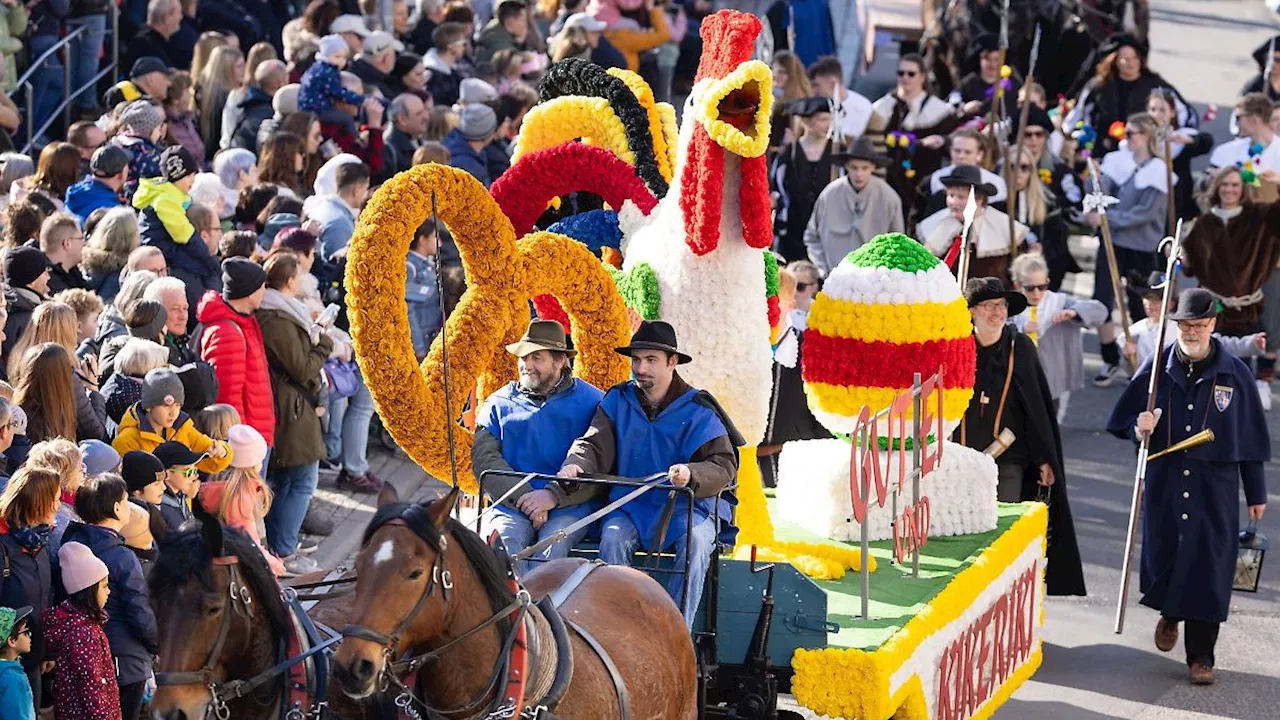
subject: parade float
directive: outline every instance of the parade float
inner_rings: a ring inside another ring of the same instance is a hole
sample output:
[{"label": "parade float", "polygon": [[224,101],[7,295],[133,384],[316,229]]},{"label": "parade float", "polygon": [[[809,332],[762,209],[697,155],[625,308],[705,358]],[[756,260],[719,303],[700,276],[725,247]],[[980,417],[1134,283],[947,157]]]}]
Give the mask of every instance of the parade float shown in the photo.
[{"label": "parade float", "polygon": [[[487,190],[463,171],[433,164],[413,168],[381,186],[361,215],[347,265],[348,306],[358,359],[384,423],[403,450],[430,474],[478,492],[470,467],[471,432],[459,421],[468,407],[514,378],[515,366],[503,348],[521,337],[531,312],[565,323],[579,352],[574,372],[602,389],[628,379],[628,361],[615,353],[642,318],[670,321],[693,362],[680,367],[682,378],[716,396],[751,446],[743,449],[737,487],[738,546],[713,567],[695,636],[716,638],[704,666],[713,680],[706,715],[715,717],[716,698],[791,691],[800,704],[822,715],[867,720],[988,717],[1040,663],[1046,511],[1041,504],[996,505],[996,466],[987,456],[945,441],[972,395],[974,351],[967,310],[954,279],[929,253],[904,235],[881,236],[841,262],[814,303],[805,342],[804,374],[810,407],[838,438],[784,446],[777,495],[765,494],[755,455],[770,410],[771,348],[780,318],[765,160],[773,98],[769,66],[750,58],[761,23],[753,16],[724,10],[703,20],[704,54],[681,120],[636,74],[570,59],[551,67],[515,143],[512,168]],[[468,288],[420,366],[413,355],[404,301],[405,255],[415,229],[433,215],[450,230],[461,255]],[[761,594],[772,598],[766,623]],[[752,642],[762,627],[768,645]]]}]

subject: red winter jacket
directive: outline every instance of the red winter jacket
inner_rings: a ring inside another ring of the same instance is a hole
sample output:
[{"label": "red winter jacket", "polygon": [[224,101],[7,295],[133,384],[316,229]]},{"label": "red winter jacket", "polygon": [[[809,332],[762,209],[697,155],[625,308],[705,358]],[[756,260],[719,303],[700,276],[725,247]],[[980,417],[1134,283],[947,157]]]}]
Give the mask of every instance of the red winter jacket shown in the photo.
[{"label": "red winter jacket", "polygon": [[82,610],[67,601],[46,611],[44,617],[44,636],[48,651],[47,659],[56,661],[54,673],[54,703],[55,717],[59,720],[121,720],[119,691],[108,638],[104,630],[105,614],[99,618],[91,618]]},{"label": "red winter jacket", "polygon": [[260,325],[253,315],[242,315],[230,307],[217,291],[209,290],[200,300],[197,310],[197,319],[202,327],[199,337],[199,355],[213,366],[219,385],[217,402],[231,405],[239,414],[243,423],[251,426],[261,433],[269,446],[273,446],[276,420],[268,367]]}]

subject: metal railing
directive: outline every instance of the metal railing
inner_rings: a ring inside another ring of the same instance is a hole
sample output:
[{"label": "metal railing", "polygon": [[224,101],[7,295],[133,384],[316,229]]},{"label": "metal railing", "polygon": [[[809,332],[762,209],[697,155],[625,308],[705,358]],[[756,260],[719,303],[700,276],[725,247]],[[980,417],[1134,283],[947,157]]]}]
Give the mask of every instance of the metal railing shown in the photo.
[{"label": "metal railing", "polygon": [[88,25],[82,25],[58,40],[54,45],[32,61],[26,71],[16,80],[14,92],[9,93],[11,97],[19,92],[23,93],[25,104],[26,143],[19,152],[29,155],[35,143],[35,139],[42,136],[62,114],[63,125],[70,127],[72,100],[86,90],[94,89],[95,101],[97,96],[96,87],[104,77],[115,75],[119,62],[120,39],[119,32],[119,10],[114,2],[110,6],[108,31],[111,37],[110,62],[82,86],[71,88],[72,59],[70,49],[63,61],[62,101],[39,128],[35,127],[34,108],[35,92],[32,80],[37,73],[42,71],[43,65],[59,51],[70,47],[75,40],[89,31]]}]

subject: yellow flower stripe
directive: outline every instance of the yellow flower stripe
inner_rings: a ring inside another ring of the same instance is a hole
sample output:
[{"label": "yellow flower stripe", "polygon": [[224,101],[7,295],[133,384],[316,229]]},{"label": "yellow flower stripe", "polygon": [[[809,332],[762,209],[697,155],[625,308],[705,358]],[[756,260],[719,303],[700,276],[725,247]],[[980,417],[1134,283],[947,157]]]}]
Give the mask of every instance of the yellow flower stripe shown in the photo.
[{"label": "yellow flower stripe", "polygon": [[755,448],[739,448],[739,457],[736,523],[739,529],[737,541],[739,546],[759,545],[764,547],[773,543],[774,531],[763,489],[763,483]]},{"label": "yellow flower stripe", "polygon": [[678,128],[675,108],[669,103],[657,103],[657,109],[660,117],[665,146],[668,156],[668,160],[673,170],[673,174],[677,164],[679,139],[678,138]]},{"label": "yellow flower stripe", "polygon": [[669,184],[673,176],[673,165],[668,150],[661,118],[651,88],[637,73],[621,68],[609,68],[607,73],[623,81],[635,96],[646,112],[648,118],[649,132],[652,138],[656,162],[660,174]]},{"label": "yellow flower stripe", "polygon": [[525,116],[512,156],[513,166],[524,155],[578,139],[609,150],[629,164],[635,166],[635,156],[628,143],[624,126],[606,99],[580,96],[563,96],[534,106]]},{"label": "yellow flower stripe", "polygon": [[[612,348],[625,343],[631,332],[624,305],[607,272],[586,246],[559,234],[535,233],[516,242],[510,222],[478,181],[463,171],[436,164],[417,166],[382,185],[361,215],[348,258],[346,280],[352,332],[357,356],[380,416],[400,446],[425,470],[437,478],[449,479],[448,427],[475,388],[482,399],[514,377],[515,363],[504,347],[519,338],[528,324],[528,304],[532,294],[556,294],[574,324],[574,340],[581,353],[575,367],[580,376],[603,388],[625,380],[629,366]],[[469,287],[446,324],[443,335],[449,346],[451,407],[446,407],[441,338],[437,338],[420,369],[417,365],[410,338],[403,288],[406,278],[404,258],[415,229],[430,215],[432,192],[436,195],[439,216],[457,241]],[[460,485],[471,494],[477,490],[471,471],[471,433],[455,426],[455,443]]]},{"label": "yellow flower stripe", "polygon": [[[887,720],[891,717],[927,720],[928,710],[924,703],[923,687],[918,677],[910,679],[893,697],[889,692],[889,679],[919,648],[922,642],[961,617],[982,591],[998,579],[1000,575],[1032,543],[1038,543],[1043,553],[1047,525],[1047,507],[1038,503],[1000,536],[967,568],[957,575],[928,605],[874,653],[856,649],[828,648],[814,650],[798,649],[793,657],[793,693],[802,705],[820,714],[863,720]],[[1013,673],[987,703],[977,717],[985,718],[1007,699],[1014,689],[1028,678],[1041,661],[1040,647],[1038,643],[1025,665]]]},{"label": "yellow flower stripe", "polygon": [[[846,417],[856,418],[864,405],[874,408],[888,408],[897,396],[903,392],[903,388],[874,387],[870,386],[847,386],[815,382],[805,382],[806,391],[822,410],[829,413]],[[946,420],[957,420],[962,417],[973,395],[973,387],[943,388],[943,407]]]},{"label": "yellow flower stripe", "polygon": [[[761,61],[753,60],[738,66],[723,79],[711,81],[705,96],[700,99],[700,109],[708,133],[715,142],[727,150],[742,157],[758,157],[764,154],[768,144],[773,103],[771,69]],[[756,88],[759,98],[759,107],[756,111],[753,126],[744,132],[719,119],[719,103],[733,91],[742,89],[752,82],[756,83]]]},{"label": "yellow flower stripe", "polygon": [[973,332],[972,320],[965,301],[962,297],[946,303],[931,302],[898,304],[857,303],[836,299],[821,293],[813,300],[808,327],[830,337],[841,337],[870,342],[888,342],[897,344],[920,343],[936,340],[958,339],[971,336]]}]

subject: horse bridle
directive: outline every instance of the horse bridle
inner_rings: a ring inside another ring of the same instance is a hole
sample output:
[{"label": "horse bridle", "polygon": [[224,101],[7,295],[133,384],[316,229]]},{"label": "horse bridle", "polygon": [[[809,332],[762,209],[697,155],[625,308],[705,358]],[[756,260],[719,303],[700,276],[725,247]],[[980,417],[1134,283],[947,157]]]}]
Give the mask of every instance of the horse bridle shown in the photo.
[{"label": "horse bridle", "polygon": [[227,703],[228,698],[241,696],[244,691],[240,680],[234,689],[230,687],[231,683],[222,684],[215,675],[215,668],[230,632],[233,613],[247,619],[253,616],[252,595],[240,577],[238,556],[230,555],[211,559],[212,565],[227,567],[229,575],[228,592],[231,605],[223,614],[215,640],[205,661],[198,671],[163,672],[154,674],[157,686],[204,685],[209,689],[212,699],[206,710],[206,718],[212,713],[218,720],[230,720],[230,710]]}]

